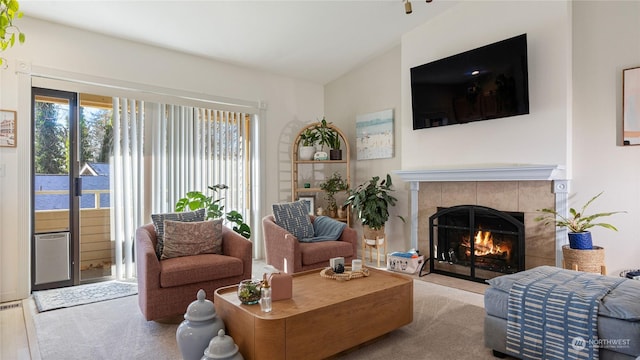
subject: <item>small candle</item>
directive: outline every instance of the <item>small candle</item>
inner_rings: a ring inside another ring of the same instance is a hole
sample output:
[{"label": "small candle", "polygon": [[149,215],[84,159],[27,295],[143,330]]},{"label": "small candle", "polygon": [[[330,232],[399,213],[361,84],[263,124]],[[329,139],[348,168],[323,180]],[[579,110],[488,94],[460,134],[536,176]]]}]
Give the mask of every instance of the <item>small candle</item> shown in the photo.
[{"label": "small candle", "polygon": [[362,260],[358,259],[354,259],[353,261],[352,259],[352,271],[358,271],[362,270]]}]

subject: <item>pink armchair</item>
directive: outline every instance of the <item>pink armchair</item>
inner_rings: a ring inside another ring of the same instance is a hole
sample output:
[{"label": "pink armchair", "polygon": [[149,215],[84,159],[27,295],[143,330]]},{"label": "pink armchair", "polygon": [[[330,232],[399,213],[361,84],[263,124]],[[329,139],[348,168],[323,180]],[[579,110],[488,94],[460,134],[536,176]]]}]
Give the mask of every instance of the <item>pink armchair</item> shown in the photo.
[{"label": "pink armchair", "polygon": [[138,281],[138,297],[139,307],[147,320],[155,320],[172,317],[176,315],[184,314],[189,304],[196,299],[198,289],[204,289],[209,300],[213,301],[214,292],[217,288],[236,284],[245,279],[251,279],[252,273],[252,243],[240,235],[228,228],[223,226],[222,255],[212,254],[205,254],[158,260],[155,250],[157,241],[155,229],[153,224],[146,224],[136,230],[136,261]]},{"label": "pink armchair", "polygon": [[[294,273],[314,269],[321,268],[329,266],[329,259],[336,257],[345,257],[345,265],[350,265],[351,261],[357,257],[357,232],[349,227],[345,227],[340,238],[336,241],[330,241],[307,243],[299,242],[297,238],[276,223],[273,215],[269,215],[263,218],[262,222],[266,256],[266,263],[275,267],[278,269],[287,273]],[[311,215],[311,221],[313,222],[315,217]]]}]

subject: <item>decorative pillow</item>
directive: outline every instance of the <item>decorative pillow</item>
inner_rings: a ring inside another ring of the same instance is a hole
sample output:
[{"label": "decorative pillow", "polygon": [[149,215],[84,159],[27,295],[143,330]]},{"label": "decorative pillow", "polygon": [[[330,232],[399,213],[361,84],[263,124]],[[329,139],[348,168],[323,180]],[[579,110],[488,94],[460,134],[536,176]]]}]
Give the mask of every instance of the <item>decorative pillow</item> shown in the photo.
[{"label": "decorative pillow", "polygon": [[188,222],[204,221],[206,218],[206,209],[201,209],[191,212],[163,213],[165,214],[152,214],[151,217],[155,228],[157,241],[156,252],[158,259],[160,259],[163,250],[164,228],[164,221],[167,220],[175,221]]},{"label": "decorative pillow", "polygon": [[296,201],[296,202],[277,204],[272,205],[275,221],[278,225],[288,231],[299,240],[314,237],[314,229],[309,217],[307,208],[305,203],[301,201]]},{"label": "decorative pillow", "polygon": [[189,256],[201,254],[222,254],[222,219],[197,222],[184,222],[165,220],[164,225],[164,245],[161,259],[166,259],[184,256]]}]

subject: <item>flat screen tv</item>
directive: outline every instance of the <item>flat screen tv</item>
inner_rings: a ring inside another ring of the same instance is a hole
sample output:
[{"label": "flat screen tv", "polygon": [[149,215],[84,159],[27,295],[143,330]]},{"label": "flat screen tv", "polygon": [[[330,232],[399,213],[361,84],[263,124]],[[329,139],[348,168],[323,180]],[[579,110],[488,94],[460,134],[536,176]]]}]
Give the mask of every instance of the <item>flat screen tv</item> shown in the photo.
[{"label": "flat screen tv", "polygon": [[413,118],[413,130],[419,129],[466,123],[525,114],[529,114],[527,53],[526,33],[514,37],[415,67],[410,68]]}]

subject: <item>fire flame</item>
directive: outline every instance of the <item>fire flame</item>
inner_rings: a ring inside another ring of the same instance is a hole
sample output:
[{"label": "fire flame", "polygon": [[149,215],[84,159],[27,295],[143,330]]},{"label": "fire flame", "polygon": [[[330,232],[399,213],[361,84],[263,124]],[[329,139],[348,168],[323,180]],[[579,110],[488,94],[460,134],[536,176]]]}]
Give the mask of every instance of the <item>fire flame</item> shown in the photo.
[{"label": "fire flame", "polygon": [[[493,236],[490,231],[486,231],[478,230],[474,238],[474,252],[475,256],[498,255],[503,256],[506,258],[510,258],[511,247],[506,244],[497,245],[494,241]],[[469,239],[463,240],[463,244],[469,246],[465,252],[467,256],[470,256],[470,248]]]}]

